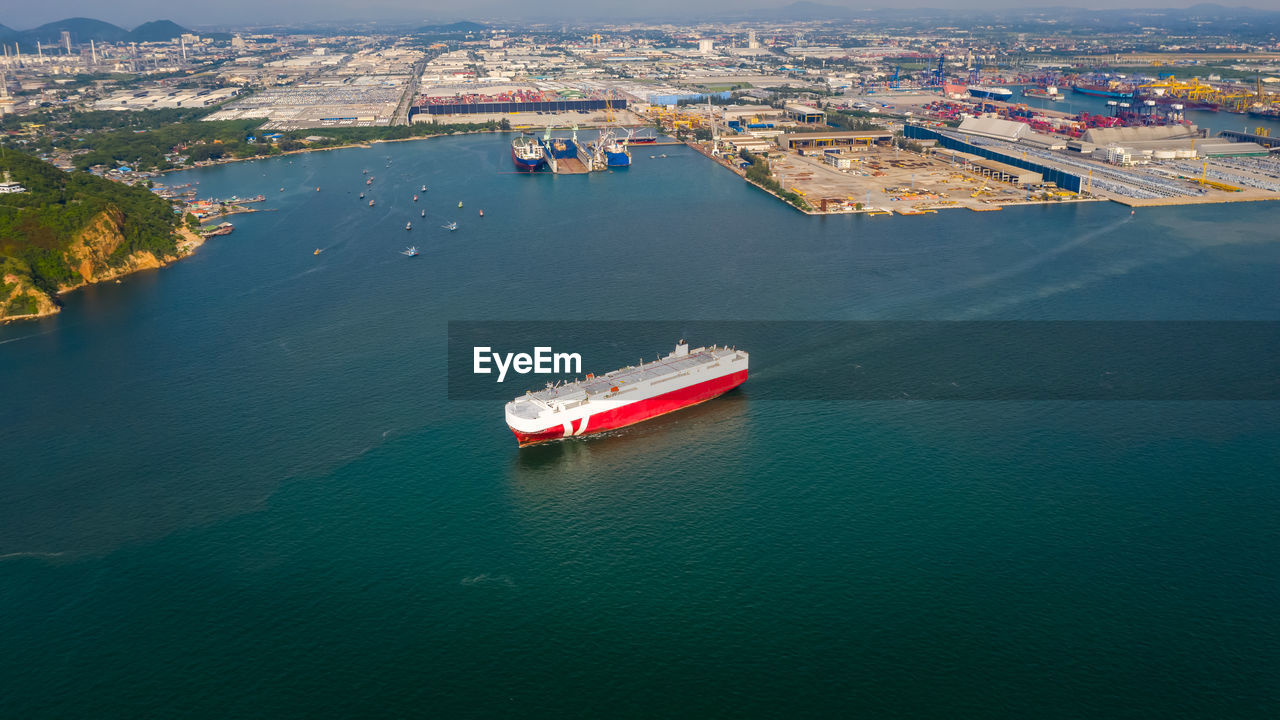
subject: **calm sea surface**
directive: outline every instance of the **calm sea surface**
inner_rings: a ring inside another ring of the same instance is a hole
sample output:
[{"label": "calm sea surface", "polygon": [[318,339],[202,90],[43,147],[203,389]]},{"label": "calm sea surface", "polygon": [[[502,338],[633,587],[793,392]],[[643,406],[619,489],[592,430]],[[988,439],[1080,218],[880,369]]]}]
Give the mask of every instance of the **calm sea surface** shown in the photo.
[{"label": "calm sea surface", "polygon": [[[717,401],[606,437],[518,450],[496,403],[447,398],[444,363],[448,320],[1280,320],[1278,205],[1260,203],[1137,211],[1103,203],[887,218],[803,217],[682,147],[638,151],[631,170],[580,177],[513,175],[506,138],[484,135],[317,153],[171,175],[168,182],[198,182],[202,196],[267,194],[266,212],[233,218],[237,230],[171,267],[69,294],[59,317],[0,329],[0,718],[458,717],[782,717],[797,716],[1079,718],[1248,718],[1280,715],[1280,410],[1275,402],[873,402],[752,399],[752,383]],[[802,388],[807,380],[753,361],[752,377]]]}]

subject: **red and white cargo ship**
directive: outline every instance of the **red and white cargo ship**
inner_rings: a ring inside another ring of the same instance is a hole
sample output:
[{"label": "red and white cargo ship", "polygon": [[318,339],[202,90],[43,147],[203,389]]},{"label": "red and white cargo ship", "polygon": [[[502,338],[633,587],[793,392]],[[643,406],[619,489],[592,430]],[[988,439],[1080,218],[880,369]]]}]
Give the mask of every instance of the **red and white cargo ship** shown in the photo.
[{"label": "red and white cargo ship", "polygon": [[716,345],[692,349],[682,340],[667,357],[632,367],[627,367],[599,376],[588,374],[585,379],[561,385],[550,385],[545,389],[518,397],[505,405],[506,420],[521,446],[558,439],[607,431],[636,423],[712,399],[742,384],[748,377],[748,352]]}]

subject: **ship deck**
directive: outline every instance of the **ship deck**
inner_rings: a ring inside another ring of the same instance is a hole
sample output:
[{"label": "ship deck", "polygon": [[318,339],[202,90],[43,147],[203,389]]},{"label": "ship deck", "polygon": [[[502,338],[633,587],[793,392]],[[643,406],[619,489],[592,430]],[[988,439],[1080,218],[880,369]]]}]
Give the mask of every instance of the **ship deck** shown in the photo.
[{"label": "ship deck", "polygon": [[595,395],[608,392],[620,383],[634,385],[642,382],[656,380],[700,366],[710,364],[737,353],[736,349],[714,346],[709,348],[699,348],[682,357],[669,356],[637,366],[623,368],[598,376],[540,390],[526,395],[546,404],[557,402],[564,403],[587,399]]}]

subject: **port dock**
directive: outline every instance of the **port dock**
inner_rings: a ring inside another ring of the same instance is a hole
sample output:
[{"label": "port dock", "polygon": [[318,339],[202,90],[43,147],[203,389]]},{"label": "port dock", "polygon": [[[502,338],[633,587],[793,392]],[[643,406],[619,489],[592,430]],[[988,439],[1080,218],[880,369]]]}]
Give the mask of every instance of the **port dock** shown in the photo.
[{"label": "port dock", "polygon": [[577,138],[576,127],[572,138],[553,138],[549,134],[539,141],[549,169],[555,174],[583,174],[608,169],[607,161],[598,140],[593,144],[583,142]]}]

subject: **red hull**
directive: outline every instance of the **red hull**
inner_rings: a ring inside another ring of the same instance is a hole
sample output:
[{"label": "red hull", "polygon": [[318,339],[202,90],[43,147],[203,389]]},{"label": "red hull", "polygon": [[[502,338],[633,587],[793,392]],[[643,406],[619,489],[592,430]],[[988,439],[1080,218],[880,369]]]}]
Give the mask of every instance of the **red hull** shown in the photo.
[{"label": "red hull", "polygon": [[610,410],[588,416],[585,420],[573,421],[568,429],[563,425],[558,425],[533,433],[525,433],[512,429],[520,445],[525,445],[548,441],[576,435],[594,434],[630,425],[712,399],[744,383],[747,378],[748,370],[744,370]]}]

